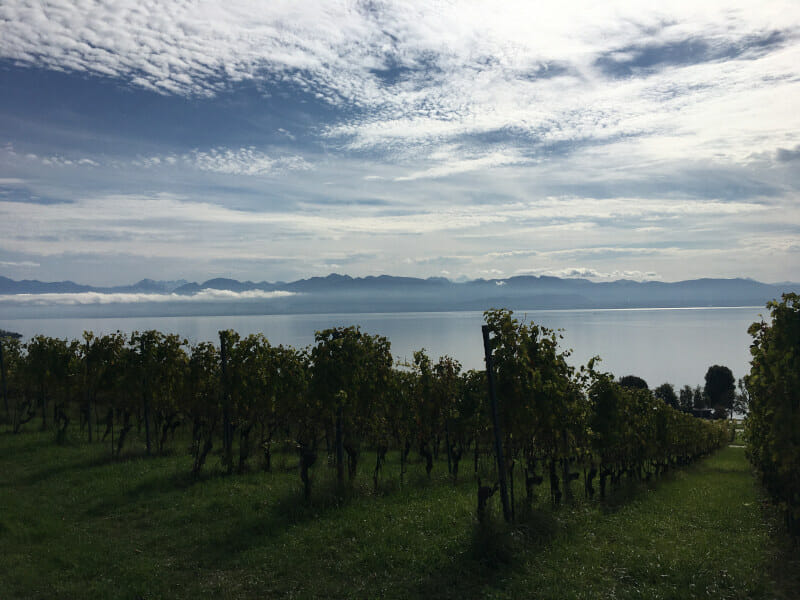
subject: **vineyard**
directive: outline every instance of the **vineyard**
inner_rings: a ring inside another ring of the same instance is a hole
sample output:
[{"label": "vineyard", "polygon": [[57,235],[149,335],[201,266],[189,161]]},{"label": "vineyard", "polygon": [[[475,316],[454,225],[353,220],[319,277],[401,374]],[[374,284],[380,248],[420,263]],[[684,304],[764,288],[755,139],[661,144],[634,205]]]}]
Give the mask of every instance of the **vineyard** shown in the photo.
[{"label": "vineyard", "polygon": [[507,310],[486,311],[484,333],[488,370],[463,372],[458,362],[446,356],[434,361],[421,349],[409,363],[394,361],[388,340],[348,326],[317,332],[314,346],[304,349],[271,345],[263,336],[221,331],[218,344],[194,343],[155,331],[95,336],[87,332],[81,340],[0,337],[4,421],[0,438],[0,587],[8,597],[45,598],[272,597],[521,597],[535,591],[540,597],[795,598],[800,588],[796,550],[778,534],[778,514],[794,525],[792,452],[793,404],[780,404],[798,389],[783,371],[795,358],[797,303],[792,296],[772,305],[772,322],[754,325],[753,368],[747,382],[751,412],[745,426],[748,451],[777,507],[765,504],[739,444],[725,448],[732,434],[724,421],[706,421],[675,410],[648,389],[630,386],[599,369],[599,358],[574,368],[555,331],[519,320]]},{"label": "vineyard", "polygon": [[674,410],[647,390],[624,387],[598,368],[596,359],[577,369],[568,363],[569,352],[558,349],[558,332],[517,320],[509,310],[490,310],[485,313],[490,379],[485,371],[462,371],[458,362],[446,356],[434,362],[420,349],[409,364],[394,364],[388,340],[348,326],[317,332],[315,346],[306,350],[271,345],[261,334],[240,338],[234,331],[221,331],[219,346],[205,342],[190,345],[178,336],[152,331],[96,336],[87,332],[80,341],[35,336],[26,345],[12,338],[3,339],[3,398],[9,426],[14,433],[29,427],[52,431],[60,444],[79,434],[89,442],[104,444],[111,459],[124,459],[133,432],[144,439],[145,455],[163,455],[189,448],[192,477],[199,478],[210,457],[218,457],[224,473],[271,469],[275,450],[295,452],[305,500],[311,499],[318,470],[331,469],[341,489],[356,481],[359,471],[368,471],[374,490],[380,487],[387,457],[398,457],[397,485],[404,485],[410,460],[422,461],[427,476],[444,465],[453,482],[468,475],[477,480],[477,515],[482,520],[488,503],[498,489],[505,519],[514,522],[520,510],[529,511],[543,485],[553,506],[572,499],[577,479],[587,498],[604,497],[623,480],[646,480],[707,455],[727,442],[730,433],[724,423],[711,423]]}]

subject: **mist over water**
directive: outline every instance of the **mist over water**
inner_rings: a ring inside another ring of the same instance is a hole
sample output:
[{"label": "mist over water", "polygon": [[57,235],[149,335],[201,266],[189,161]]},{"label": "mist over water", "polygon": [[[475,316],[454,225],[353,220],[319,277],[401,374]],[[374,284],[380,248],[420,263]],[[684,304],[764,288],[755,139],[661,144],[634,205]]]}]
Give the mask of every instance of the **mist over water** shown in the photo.
[{"label": "mist over water", "polygon": [[[556,329],[563,329],[561,348],[573,348],[571,363],[578,366],[597,354],[602,358],[599,368],[619,376],[633,374],[643,377],[652,388],[666,381],[679,386],[703,384],[706,370],[712,364],[728,365],[737,379],[749,371],[749,347],[751,340],[746,328],[767,310],[762,307],[731,308],[548,310],[514,309],[515,317]],[[62,338],[79,338],[86,329],[98,334],[153,329],[182,335],[191,341],[218,341],[218,330],[233,329],[243,336],[253,333],[263,333],[271,343],[303,347],[314,344],[314,331],[336,326],[359,325],[365,333],[385,335],[391,342],[392,354],[400,360],[411,360],[413,351],[424,347],[434,359],[447,354],[459,360],[465,368],[483,369],[483,351],[481,333],[482,313],[476,312],[322,314],[234,316],[16,319],[0,319],[0,328],[18,332],[27,338],[39,334]]]}]

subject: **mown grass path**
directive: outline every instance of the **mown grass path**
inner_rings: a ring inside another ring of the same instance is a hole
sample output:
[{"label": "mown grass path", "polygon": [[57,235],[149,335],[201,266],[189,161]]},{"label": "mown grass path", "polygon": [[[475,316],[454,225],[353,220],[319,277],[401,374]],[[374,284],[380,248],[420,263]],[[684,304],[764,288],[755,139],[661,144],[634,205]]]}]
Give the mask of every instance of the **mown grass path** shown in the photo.
[{"label": "mown grass path", "polygon": [[[366,458],[360,482],[344,499],[331,493],[331,469],[317,468],[313,503],[306,506],[291,457],[272,474],[256,472],[228,477],[213,473],[199,483],[188,479],[189,459],[177,456],[109,462],[101,445],[54,446],[51,435],[28,433],[17,436],[0,433],[0,598],[392,597],[670,598],[800,598],[798,554],[784,550],[771,513],[765,509],[741,448],[728,448],[692,467],[668,475],[656,483],[631,485],[604,503],[581,501],[554,511],[542,499],[517,527],[507,529],[497,522],[497,507],[492,525],[480,528],[474,520],[475,484],[470,478],[454,486],[442,473],[428,482],[421,465],[412,465],[406,488],[398,489],[396,465],[390,464],[378,494],[371,493]],[[433,473],[447,470],[441,463]]]}]

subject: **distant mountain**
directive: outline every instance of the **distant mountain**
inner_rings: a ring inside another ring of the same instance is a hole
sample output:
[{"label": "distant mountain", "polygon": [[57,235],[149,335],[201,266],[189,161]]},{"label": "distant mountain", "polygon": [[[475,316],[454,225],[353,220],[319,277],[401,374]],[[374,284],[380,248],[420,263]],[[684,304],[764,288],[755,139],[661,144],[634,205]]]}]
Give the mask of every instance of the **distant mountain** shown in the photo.
[{"label": "distant mountain", "polygon": [[144,279],[134,284],[124,286],[100,287],[78,284],[71,281],[51,282],[43,282],[36,280],[28,280],[16,281],[0,276],[0,294],[30,294],[53,293],[74,293],[87,292],[110,293],[171,293],[177,288],[187,284],[186,280],[168,281],[157,281],[150,279]]},{"label": "distant mountain", "polygon": [[30,294],[53,293],[71,293],[93,291],[92,286],[80,285],[71,281],[51,282],[42,282],[35,280],[27,280],[17,281],[4,277],[0,276],[0,294]]},{"label": "distant mountain", "polygon": [[[618,280],[611,282],[595,282],[585,279],[563,279],[545,276],[520,276],[503,279],[480,279],[458,282],[439,277],[426,279],[388,276],[351,277],[347,275],[331,274],[325,277],[314,277],[288,282],[257,282],[218,278],[202,282],[141,280],[133,285],[102,288],[82,285],[69,281],[58,282],[16,281],[0,276],[0,295],[22,294],[99,292],[104,293],[122,292],[192,296],[205,289],[224,290],[236,293],[259,290],[264,292],[285,291],[295,295],[270,297],[251,295],[246,299],[215,300],[202,298],[188,302],[173,301],[166,298],[156,305],[148,302],[122,304],[110,303],[57,307],[60,312],[100,315],[263,314],[346,312],[403,312],[469,310],[484,310],[491,307],[530,309],[621,308],[760,306],[786,292],[800,289],[797,283],[767,284],[748,279],[702,279],[672,282]],[[14,313],[39,314],[47,309],[20,305]],[[8,312],[8,305],[2,305],[2,312]]]},{"label": "distant mountain", "polygon": [[149,279],[143,279],[138,282],[129,286],[119,286],[104,288],[97,288],[97,291],[103,291],[107,293],[126,293],[147,293],[160,294],[171,293],[183,286],[188,282],[186,280],[164,281],[160,281]]}]

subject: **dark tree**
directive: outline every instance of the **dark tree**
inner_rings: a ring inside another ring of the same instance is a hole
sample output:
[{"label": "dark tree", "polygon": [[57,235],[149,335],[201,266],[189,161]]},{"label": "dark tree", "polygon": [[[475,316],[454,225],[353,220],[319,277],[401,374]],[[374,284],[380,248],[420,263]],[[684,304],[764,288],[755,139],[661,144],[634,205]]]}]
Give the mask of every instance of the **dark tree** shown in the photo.
[{"label": "dark tree", "polygon": [[685,384],[681,389],[679,395],[679,405],[680,409],[684,412],[690,412],[693,407],[693,399],[694,395],[691,386]]},{"label": "dark tree", "polygon": [[705,385],[704,392],[707,397],[710,406],[719,412],[732,410],[735,397],[735,379],[731,371],[728,367],[717,365],[712,365],[708,370],[705,376]]},{"label": "dark tree", "polygon": [[735,396],[733,404],[733,411],[740,414],[744,414],[749,411],[750,399],[749,390],[748,392],[744,378],[740,378],[737,383],[738,390]]},{"label": "dark tree", "polygon": [[634,389],[642,389],[646,390],[649,389],[648,385],[645,380],[637,376],[633,375],[627,375],[620,378],[618,382],[620,386],[627,388]]},{"label": "dark tree", "polygon": [[708,406],[708,398],[705,393],[702,387],[698,385],[694,388],[693,393],[692,403],[694,409],[705,408]]},{"label": "dark tree", "polygon": [[664,383],[656,388],[654,391],[654,396],[677,410],[679,407],[679,401],[673,385],[668,383]]}]

